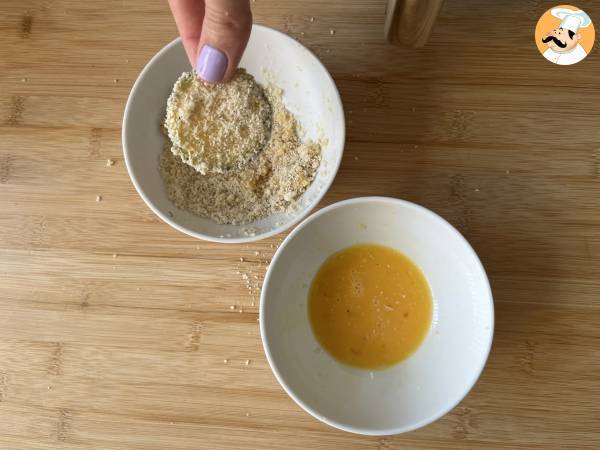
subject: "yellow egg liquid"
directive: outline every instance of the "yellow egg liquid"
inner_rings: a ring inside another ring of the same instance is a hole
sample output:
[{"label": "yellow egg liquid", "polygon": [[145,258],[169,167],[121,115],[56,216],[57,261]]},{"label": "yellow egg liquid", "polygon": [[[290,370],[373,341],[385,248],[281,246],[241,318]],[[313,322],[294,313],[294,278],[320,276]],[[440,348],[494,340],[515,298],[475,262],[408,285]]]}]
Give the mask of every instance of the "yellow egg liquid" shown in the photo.
[{"label": "yellow egg liquid", "polygon": [[351,366],[366,369],[379,369],[391,366],[403,360],[413,353],[423,341],[429,329],[432,316],[432,298],[430,288],[421,270],[405,255],[389,247],[371,244],[362,244],[346,248],[330,256],[322,265],[314,278],[310,289],[308,306],[311,325],[318,341],[335,359]]}]

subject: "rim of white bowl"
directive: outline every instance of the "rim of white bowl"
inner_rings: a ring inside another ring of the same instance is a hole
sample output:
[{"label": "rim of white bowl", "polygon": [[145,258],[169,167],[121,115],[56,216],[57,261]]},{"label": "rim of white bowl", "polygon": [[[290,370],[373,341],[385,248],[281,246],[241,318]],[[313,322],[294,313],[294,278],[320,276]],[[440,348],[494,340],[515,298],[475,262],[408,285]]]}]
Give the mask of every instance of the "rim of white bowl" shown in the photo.
[{"label": "rim of white bowl", "polygon": [[[134,83],[128,96],[123,116],[121,133],[124,158],[127,170],[137,192],[145,203],[161,220],[177,230],[192,237],[212,242],[234,244],[253,242],[271,237],[289,229],[305,218],[318,204],[329,190],[337,175],[343,156],[345,145],[345,118],[343,113],[341,117],[341,148],[338,155],[337,160],[333,166],[332,177],[325,183],[323,188],[313,199],[310,204],[292,220],[263,233],[258,233],[254,236],[242,237],[218,237],[209,235],[191,230],[173,220],[159,210],[141,188],[136,176],[131,168],[126,141],[126,123],[129,116],[132,96],[139,88],[140,81],[146,73],[160,57],[174,46],[180,44],[181,38],[177,37],[157,52],[144,67]],[[300,43],[281,31],[259,24],[253,24],[253,28],[262,29],[279,35],[283,38],[288,39],[291,43],[303,49],[313,56],[331,84],[335,95],[332,100],[344,112],[343,104],[335,81],[325,66],[315,54]]]},{"label": "rim of white bowl", "polygon": [[[462,234],[446,220],[436,213],[420,205],[404,200],[390,197],[378,196],[368,196],[349,199],[337,202],[321,209],[308,217],[291,232],[285,239],[274,254],[264,279],[261,294],[259,312],[259,319],[261,338],[265,354],[270,367],[276,378],[287,394],[303,409],[317,419],[333,427],[349,432],[358,434],[376,436],[395,435],[415,430],[431,424],[445,415],[458,405],[472,389],[478,380],[487,362],[492,347],[494,328],[494,307],[492,291],[485,269],[474,249]],[[285,247],[306,226],[319,217],[341,207],[359,203],[368,203],[370,202],[393,203],[421,211],[436,221],[449,228],[464,244],[475,259],[477,266],[482,272],[491,313],[489,333],[487,337],[488,343],[480,366],[473,374],[467,388],[450,406],[423,420],[407,426],[377,430],[370,428],[357,427],[349,426],[320,414],[304,402],[288,385],[279,371],[275,363],[265,336],[264,310],[265,306],[265,293],[271,277],[272,271]]]}]

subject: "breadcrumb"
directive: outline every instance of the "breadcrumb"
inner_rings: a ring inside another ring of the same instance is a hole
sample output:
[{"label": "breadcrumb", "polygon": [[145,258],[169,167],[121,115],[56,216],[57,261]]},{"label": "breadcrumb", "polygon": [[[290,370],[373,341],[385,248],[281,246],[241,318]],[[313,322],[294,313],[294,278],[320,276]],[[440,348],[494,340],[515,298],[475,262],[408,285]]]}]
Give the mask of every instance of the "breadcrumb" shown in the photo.
[{"label": "breadcrumb", "polygon": [[263,149],[267,142],[271,131],[272,111],[264,91],[244,69],[238,69],[230,82],[213,85],[204,83],[192,72],[184,72],[177,81],[167,102],[165,126],[172,143],[171,151],[183,161],[204,175],[209,172],[223,173],[231,169],[238,169],[246,165],[248,161]]},{"label": "breadcrumb", "polygon": [[[264,90],[272,109],[272,123],[270,137],[263,150],[245,165],[237,170],[229,170],[223,173],[199,173],[173,153],[170,144],[163,150],[160,160],[160,169],[168,196],[177,207],[197,215],[209,218],[220,224],[246,224],[276,213],[292,211],[297,205],[297,201],[312,182],[321,160],[321,142],[302,142],[299,136],[299,125],[296,119],[286,108],[283,102],[281,89],[270,85]],[[254,229],[248,233],[257,233]]]}]

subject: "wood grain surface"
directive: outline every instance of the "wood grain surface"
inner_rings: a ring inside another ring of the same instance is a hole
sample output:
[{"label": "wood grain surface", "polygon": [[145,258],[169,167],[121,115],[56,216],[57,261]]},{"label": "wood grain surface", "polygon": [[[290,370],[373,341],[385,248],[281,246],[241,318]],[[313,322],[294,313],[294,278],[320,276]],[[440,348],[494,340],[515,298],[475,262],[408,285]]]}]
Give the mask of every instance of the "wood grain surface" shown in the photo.
[{"label": "wood grain surface", "polygon": [[[305,414],[279,387],[263,356],[257,321],[257,297],[265,266],[283,236],[250,245],[226,246],[196,241],[161,223],[138,197],[126,173],[121,151],[120,126],[127,94],[144,64],[177,33],[165,1],[117,0],[86,2],[71,0],[0,2],[0,450],[191,449],[577,449],[600,448],[600,42],[585,61],[573,66],[552,66],[538,52],[532,39],[537,18],[554,3],[543,1],[446,0],[428,46],[414,51],[387,45],[382,34],[386,0],[256,0],[253,4],[255,21],[281,30],[299,39],[319,56],[336,79],[347,113],[347,142],[341,171],[322,205],[357,196],[384,194],[417,202],[443,215],[467,237],[482,259],[492,282],[497,318],[493,351],[480,381],[460,405],[438,422],[415,432],[386,438],[356,436],[333,429]],[[600,3],[580,0],[576,3],[600,25]],[[257,276],[257,286],[249,293],[239,272]]]}]

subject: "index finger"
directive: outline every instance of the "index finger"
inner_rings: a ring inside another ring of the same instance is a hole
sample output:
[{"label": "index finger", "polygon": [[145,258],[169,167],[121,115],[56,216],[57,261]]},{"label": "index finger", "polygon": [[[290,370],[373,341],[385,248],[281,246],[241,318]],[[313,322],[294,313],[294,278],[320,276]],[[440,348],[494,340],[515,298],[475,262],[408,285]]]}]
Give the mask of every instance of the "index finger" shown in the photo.
[{"label": "index finger", "polygon": [[203,0],[169,0],[169,5],[173,15],[187,55],[193,68],[195,65],[195,60],[202,29],[202,25],[204,18],[205,5]]}]

